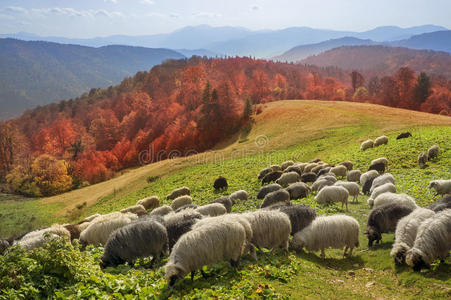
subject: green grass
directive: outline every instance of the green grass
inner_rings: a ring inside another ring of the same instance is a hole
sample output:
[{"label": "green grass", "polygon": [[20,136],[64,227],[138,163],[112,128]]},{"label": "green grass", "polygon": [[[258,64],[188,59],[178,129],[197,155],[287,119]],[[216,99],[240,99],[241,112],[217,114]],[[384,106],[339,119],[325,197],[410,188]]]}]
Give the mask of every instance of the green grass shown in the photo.
[{"label": "green grass", "polygon": [[[126,296],[130,298],[177,298],[182,297],[195,299],[212,298],[246,298],[261,297],[265,298],[320,299],[365,299],[369,298],[420,299],[449,299],[451,295],[451,258],[443,264],[434,263],[432,270],[415,273],[407,267],[395,267],[389,254],[394,234],[384,234],[382,244],[368,250],[366,238],[363,234],[369,209],[366,205],[367,196],[359,196],[359,204],[349,204],[349,212],[344,212],[356,218],[361,225],[360,246],[351,258],[342,258],[342,250],[326,250],[326,260],[319,258],[318,253],[291,253],[287,255],[277,251],[260,254],[257,263],[246,256],[241,262],[239,270],[235,271],[226,262],[205,268],[210,275],[206,280],[198,274],[193,282],[186,278],[173,290],[167,290],[163,277],[164,260],[153,270],[146,267],[147,259],[138,262],[134,268],[122,266],[102,272],[98,266],[98,259],[102,253],[102,248],[90,248],[88,257],[77,258],[86,255],[75,246],[62,252],[61,256],[73,257],[75,264],[82,264],[80,272],[86,272],[87,276],[76,280],[66,280],[49,293],[54,296],[56,290],[61,298],[91,297],[120,298]],[[204,204],[221,195],[243,188],[251,195],[249,200],[235,205],[232,210],[239,212],[257,209],[261,201],[254,198],[260,186],[257,176],[259,170],[271,164],[289,160],[306,161],[318,157],[329,163],[337,163],[344,160],[351,160],[357,169],[366,170],[371,160],[383,156],[389,159],[389,172],[395,176],[398,190],[414,197],[419,205],[425,206],[436,199],[427,187],[430,180],[441,178],[451,178],[451,127],[416,127],[408,129],[414,134],[413,138],[395,140],[398,132],[387,132],[389,144],[361,152],[357,141],[361,138],[374,137],[372,124],[362,126],[351,126],[323,131],[312,139],[284,150],[265,153],[257,153],[243,157],[226,157],[214,163],[199,163],[153,181],[140,190],[125,195],[119,191],[101,199],[94,205],[83,210],[85,216],[96,212],[105,213],[135,204],[137,200],[150,195],[158,195],[164,204],[169,204],[164,197],[173,189],[183,185],[190,186],[195,204]],[[429,163],[427,169],[418,169],[416,162],[418,154],[434,144],[438,144],[441,149],[439,158]],[[344,213],[338,206],[320,207],[313,200],[313,196],[293,202],[306,203],[317,208],[319,214]],[[212,186],[214,179],[220,175],[225,176],[229,183],[229,191],[216,193]],[[38,210],[38,199],[23,202],[24,210]],[[8,202],[0,201],[0,209],[7,208]],[[39,217],[44,217],[55,208],[50,208]],[[11,289],[7,293],[16,293]],[[3,260],[13,260],[9,257]]]}]

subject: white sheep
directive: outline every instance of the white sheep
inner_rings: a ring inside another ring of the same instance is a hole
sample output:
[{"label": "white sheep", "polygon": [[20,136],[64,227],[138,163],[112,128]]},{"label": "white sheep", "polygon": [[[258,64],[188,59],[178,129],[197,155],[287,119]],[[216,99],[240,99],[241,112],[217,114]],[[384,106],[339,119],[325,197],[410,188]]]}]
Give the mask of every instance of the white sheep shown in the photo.
[{"label": "white sheep", "polygon": [[190,193],[191,193],[189,188],[185,186],[178,188],[174,190],[168,195],[166,197],[167,200],[173,200],[178,197],[185,195],[190,195]]},{"label": "white sheep", "polygon": [[367,140],[361,143],[361,145],[360,150],[364,151],[370,148],[373,148],[374,146],[374,142],[370,139]]},{"label": "white sheep", "polygon": [[341,186],[326,186],[315,196],[314,200],[319,204],[327,204],[337,202],[341,202],[342,204],[342,210],[343,208],[346,203],[346,210],[348,210],[348,201],[349,193],[347,189]]},{"label": "white sheep", "polygon": [[325,174],[324,174],[318,177],[317,180],[323,180],[323,179],[333,182],[331,183],[335,183],[337,180],[334,173],[327,173]]},{"label": "white sheep", "polygon": [[386,136],[381,136],[377,138],[376,138],[374,142],[374,147],[381,146],[379,145],[387,144],[388,142],[388,137]]},{"label": "white sheep", "polygon": [[281,164],[282,171],[283,170],[284,170],[288,168],[290,166],[294,165],[294,162],[290,160],[291,161],[286,161]]},{"label": "white sheep", "polygon": [[[352,217],[344,215],[333,215],[329,216],[322,216],[318,217],[308,226],[294,235],[292,245],[295,250],[300,250],[305,247],[309,251],[321,251],[321,257],[325,259],[325,249],[329,248],[342,249],[344,248],[344,252],[343,256],[352,255],[352,252],[355,247],[359,247],[359,234],[360,226],[356,219]],[[349,254],[347,252],[349,248]]]},{"label": "white sheep", "polygon": [[425,152],[421,152],[418,157],[417,161],[420,168],[424,169],[427,165],[428,158]]},{"label": "white sheep", "polygon": [[220,203],[211,203],[199,207],[196,209],[194,210],[205,216],[210,216],[212,217],[226,214],[228,212],[227,211],[224,205]]},{"label": "white sheep", "polygon": [[84,220],[80,222],[80,224],[84,222],[90,222],[96,218],[101,216],[101,214],[97,213],[95,214],[94,214],[85,218]]},{"label": "white sheep", "polygon": [[131,206],[120,210],[121,213],[133,213],[137,215],[143,215],[147,213],[147,212],[144,206],[140,204],[136,204],[138,205]]},{"label": "white sheep", "polygon": [[139,205],[142,205],[146,210],[153,209],[160,206],[160,202],[158,196],[151,196],[140,200],[135,204]]},{"label": "white sheep", "polygon": [[442,195],[451,194],[451,179],[449,180],[434,180],[430,182],[429,186],[430,190],[432,188],[436,191],[436,195]]},{"label": "white sheep", "polygon": [[394,193],[398,192],[397,191],[395,185],[389,182],[389,183],[384,184],[374,189],[367,201],[369,207],[373,207],[374,203],[374,200],[380,195],[387,192]]},{"label": "white sheep", "polygon": [[282,167],[279,165],[271,165],[270,168],[271,168],[273,172],[278,171],[282,171]]},{"label": "white sheep", "polygon": [[55,224],[50,227],[43,229],[30,232],[26,234],[19,240],[13,242],[13,245],[17,245],[27,250],[31,250],[38,247],[42,246],[46,240],[47,234],[49,238],[52,239],[60,237],[67,237],[70,241],[70,233],[63,225]]},{"label": "white sheep", "polygon": [[399,220],[399,221],[396,227],[395,236],[395,240],[390,254],[397,264],[402,264],[405,260],[405,256],[408,250],[409,250],[413,247],[417,234],[418,229],[423,221],[434,216],[435,212],[429,209],[423,208],[416,208],[413,212]]},{"label": "white sheep", "polygon": [[267,194],[263,200],[263,201],[260,207],[261,208],[267,207],[276,203],[281,202],[289,202],[290,200],[290,196],[289,192],[283,189],[282,189]]},{"label": "white sheep", "polygon": [[384,205],[394,203],[398,203],[407,207],[411,208],[412,210],[418,208],[417,204],[413,198],[406,194],[397,194],[389,192],[386,192],[379,195],[374,199],[373,208],[374,209],[378,207],[380,207]]},{"label": "white sheep", "polygon": [[80,242],[83,244],[104,245],[107,241],[110,234],[117,229],[128,224],[138,219],[138,215],[131,213],[126,213],[114,212],[97,218],[93,220],[87,228],[81,232],[80,237]]},{"label": "white sheep", "polygon": [[275,182],[280,185],[284,187],[288,186],[288,185],[299,181],[300,179],[300,175],[296,172],[292,171],[294,172],[283,173]]},{"label": "white sheep", "polygon": [[416,271],[420,271],[422,267],[428,268],[433,261],[437,258],[441,259],[442,261],[448,256],[451,249],[451,209],[446,209],[436,214],[433,218],[426,219],[420,226],[413,247],[406,253],[406,263]]},{"label": "white sheep", "polygon": [[361,172],[360,170],[350,170],[347,175],[347,181],[354,182],[360,182]]},{"label": "white sheep", "polygon": [[296,163],[292,166],[299,167],[297,168],[301,169],[302,172],[306,171],[304,170],[308,163],[299,162],[297,163]]},{"label": "white sheep", "polygon": [[167,263],[164,267],[165,271],[165,278],[168,283],[169,287],[173,287],[176,282],[184,278],[187,274],[191,272],[192,279],[194,276],[194,272],[206,265],[214,264],[224,260],[230,260],[233,267],[237,266],[241,256],[245,249],[246,239],[246,231],[240,223],[223,222],[221,223],[211,223],[207,226],[203,226],[194,230],[192,230],[181,236],[174,246]]},{"label": "white sheep", "polygon": [[158,207],[152,210],[149,214],[149,215],[153,216],[157,215],[159,216],[163,216],[168,214],[172,212],[173,212],[173,210],[170,206],[166,205],[164,205],[159,207]]},{"label": "white sheep", "polygon": [[438,157],[439,153],[439,147],[438,145],[434,145],[429,148],[427,153],[428,159],[429,160],[434,159],[432,158]]},{"label": "white sheep", "polygon": [[291,230],[291,223],[289,217],[284,213],[272,210],[257,210],[259,211],[244,213],[243,216],[250,222],[253,233],[252,244],[259,248],[275,249],[280,247],[287,251],[288,251],[289,242],[289,238]]},{"label": "white sheep", "polygon": [[379,158],[375,159],[372,160],[370,165],[375,165],[381,163],[382,163],[386,166],[384,167],[388,167],[388,159],[384,157]]},{"label": "white sheep", "polygon": [[229,196],[230,200],[234,203],[239,200],[244,201],[248,199],[248,193],[244,190],[239,190],[234,192]]},{"label": "white sheep", "polygon": [[187,195],[183,195],[183,196],[178,197],[173,200],[171,204],[171,208],[174,210],[175,210],[180,207],[185,205],[190,204],[192,203],[192,199],[191,196]]},{"label": "white sheep", "polygon": [[334,183],[334,185],[339,186],[341,186],[347,189],[350,197],[352,195],[354,203],[355,202],[357,202],[357,199],[360,194],[360,188],[358,184],[354,182],[350,182],[338,181]]},{"label": "white sheep", "polygon": [[317,166],[318,166],[318,163],[309,163],[304,167],[303,172],[306,173],[311,172],[311,170]]},{"label": "white sheep", "polygon": [[312,191],[316,191],[317,192],[321,190],[322,189],[327,186],[331,186],[334,185],[334,181],[331,181],[324,178],[319,178],[312,184],[311,189]]},{"label": "white sheep", "polygon": [[346,177],[347,171],[348,170],[346,166],[342,165],[338,165],[338,166],[333,167],[328,171],[331,173],[335,174],[337,178],[338,177],[342,177],[342,178]]},{"label": "white sheep", "polygon": [[371,180],[379,176],[379,173],[375,170],[371,170],[364,173],[360,176],[360,182],[361,186],[364,186],[367,181],[370,180]]},{"label": "white sheep", "polygon": [[346,170],[350,171],[352,170],[354,165],[353,164],[351,161],[342,161],[344,162],[340,162],[339,165],[343,165],[348,169]]},{"label": "white sheep", "polygon": [[384,174],[379,176],[375,178],[370,189],[370,193],[372,193],[374,189],[378,187],[387,183],[392,183],[394,186],[396,183],[395,179],[392,174],[388,173],[386,173]]}]

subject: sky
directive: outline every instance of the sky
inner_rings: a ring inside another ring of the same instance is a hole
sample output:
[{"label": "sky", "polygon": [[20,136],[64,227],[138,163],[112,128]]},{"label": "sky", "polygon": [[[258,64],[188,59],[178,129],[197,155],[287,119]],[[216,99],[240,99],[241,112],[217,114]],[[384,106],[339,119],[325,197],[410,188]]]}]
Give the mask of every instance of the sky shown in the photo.
[{"label": "sky", "polygon": [[0,33],[28,32],[44,36],[61,36],[75,38],[87,38],[117,34],[140,35],[170,32],[183,27],[205,24],[213,26],[242,26],[253,30],[266,29],[278,29],[297,26],[306,26],[314,28],[357,31],[365,31],[379,26],[392,25],[404,27],[432,24],[451,28],[451,0],[275,0],[121,0],[0,0]]}]

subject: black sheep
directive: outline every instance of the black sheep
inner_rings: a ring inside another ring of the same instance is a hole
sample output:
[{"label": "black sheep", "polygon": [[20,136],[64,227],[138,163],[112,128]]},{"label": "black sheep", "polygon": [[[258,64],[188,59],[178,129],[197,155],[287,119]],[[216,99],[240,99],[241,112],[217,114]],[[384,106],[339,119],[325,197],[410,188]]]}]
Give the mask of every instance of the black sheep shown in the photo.
[{"label": "black sheep", "polygon": [[214,185],[213,186],[215,190],[226,189],[228,188],[228,184],[226,178],[225,178],[221,176],[214,181]]},{"label": "black sheep", "polygon": [[264,176],[262,180],[262,185],[272,182],[280,178],[283,173],[280,171],[274,171]]},{"label": "black sheep", "polygon": [[396,139],[398,140],[401,139],[410,137],[413,135],[409,132],[404,132],[400,134],[399,134]]},{"label": "black sheep", "polygon": [[278,184],[273,183],[275,184],[270,184],[262,187],[257,194],[257,199],[262,199],[269,193],[283,188]]},{"label": "black sheep", "polygon": [[190,231],[192,227],[196,221],[202,218],[202,215],[199,213],[195,213],[186,215],[182,218],[176,218],[172,220],[169,219],[165,224],[168,233],[169,249],[171,250],[180,237],[184,234]]},{"label": "black sheep", "polygon": [[315,182],[317,178],[317,175],[316,174],[312,172],[307,172],[309,173],[304,173],[301,177],[301,181],[306,183],[309,182]]},{"label": "black sheep", "polygon": [[385,164],[383,162],[379,162],[374,164],[369,167],[368,171],[372,170],[376,170],[377,171],[381,174],[385,172]]},{"label": "black sheep", "polygon": [[284,170],[285,173],[290,172],[294,172],[298,173],[299,176],[302,176],[302,170],[298,167],[294,166],[290,166]]},{"label": "black sheep", "polygon": [[394,232],[396,230],[396,226],[399,220],[405,216],[409,215],[413,210],[412,208],[407,206],[396,203],[391,203],[373,209],[370,213],[368,217],[366,234],[368,238],[368,246],[371,247],[375,241],[379,244],[382,239],[382,233]]},{"label": "black sheep", "polygon": [[370,190],[372,186],[372,184],[375,178],[376,178],[378,177],[374,177],[372,178],[371,178],[367,180],[366,181],[362,188],[362,192],[364,195],[368,195],[370,194]]},{"label": "black sheep", "polygon": [[269,209],[277,209],[286,214],[287,214],[290,220],[292,228],[291,235],[293,235],[297,232],[300,231],[309,225],[316,217],[316,213],[315,209],[308,206],[300,204],[295,206],[280,206],[278,207],[274,206],[270,206]]},{"label": "black sheep", "polygon": [[437,212],[441,211],[445,209],[451,208],[451,195],[446,195],[446,196],[429,205],[427,208]]}]

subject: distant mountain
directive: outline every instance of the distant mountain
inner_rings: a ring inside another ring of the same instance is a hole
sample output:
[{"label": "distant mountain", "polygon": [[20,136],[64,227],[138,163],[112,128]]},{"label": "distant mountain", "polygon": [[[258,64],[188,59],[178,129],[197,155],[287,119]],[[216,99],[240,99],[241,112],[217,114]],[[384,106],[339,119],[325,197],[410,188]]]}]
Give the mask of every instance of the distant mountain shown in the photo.
[{"label": "distant mountain", "polygon": [[447,28],[441,26],[431,25],[421,25],[423,26],[418,26],[406,28],[403,28],[395,26],[383,26],[367,31],[359,33],[353,36],[364,39],[370,39],[377,42],[392,41],[406,39],[410,38],[411,36],[426,33],[437,31],[448,30]]},{"label": "distant mountain", "polygon": [[296,62],[306,58],[312,55],[315,55],[328,50],[339,47],[343,46],[364,45],[373,45],[377,43],[368,39],[365,40],[352,37],[343,37],[345,38],[333,39],[318,43],[298,46],[291,49],[279,56],[273,57],[274,60],[281,61]]},{"label": "distant mountain", "polygon": [[158,47],[174,49],[205,49],[220,55],[234,55],[264,57],[269,58],[280,54],[296,46],[318,43],[332,39],[347,37],[353,37],[361,39],[370,39],[377,42],[383,42],[407,39],[414,35],[448,29],[440,26],[428,25],[405,28],[393,26],[380,27],[364,32],[338,31],[305,27],[293,27],[277,30],[266,30],[254,31],[240,27],[214,27],[206,25],[184,27],[171,33],[137,36],[117,35],[84,39],[74,39],[59,37],[42,37],[26,33],[0,35],[0,37],[9,37],[26,40],[42,40],[60,43],[86,45],[84,46],[98,47],[108,45],[125,45],[149,47]]},{"label": "distant mountain", "polygon": [[212,57],[221,56],[216,53],[206,49],[178,49],[174,50],[182,54],[188,58],[189,58],[195,55],[196,56],[204,57],[204,56],[208,57]]},{"label": "distant mountain", "polygon": [[428,49],[432,50],[439,51],[451,52],[451,30],[444,30],[446,31],[441,31],[426,33],[419,35],[415,35],[408,39],[396,42],[392,42],[391,45],[397,46],[401,46],[416,49]]},{"label": "distant mountain", "polygon": [[378,46],[345,46],[330,50],[320,54],[312,56],[300,61],[301,64],[317,65],[322,67],[329,66],[335,66],[343,69],[372,70],[384,74],[392,74],[401,67],[407,66],[416,71],[423,71],[432,74],[439,74],[451,79],[451,54],[444,52],[439,52],[428,50],[419,50],[397,47]]},{"label": "distant mountain", "polygon": [[64,99],[77,97],[93,88],[103,88],[120,83],[123,78],[134,74],[138,71],[148,70],[153,66],[167,59],[176,59],[185,58],[181,53],[166,49],[153,49],[140,47],[120,46],[108,46],[96,48],[74,45],[65,45],[47,42],[23,41],[12,39],[0,39],[0,118],[6,118],[20,114],[26,109]]}]

